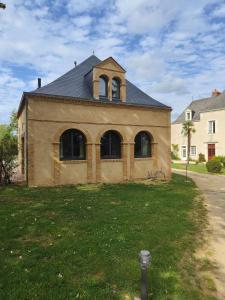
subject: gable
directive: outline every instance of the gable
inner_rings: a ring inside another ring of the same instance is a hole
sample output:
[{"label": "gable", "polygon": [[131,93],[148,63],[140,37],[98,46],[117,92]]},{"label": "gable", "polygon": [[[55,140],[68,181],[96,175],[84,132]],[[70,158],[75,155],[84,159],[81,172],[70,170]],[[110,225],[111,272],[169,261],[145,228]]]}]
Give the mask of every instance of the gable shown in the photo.
[{"label": "gable", "polygon": [[110,57],[106,59],[99,63],[100,64],[95,65],[95,68],[107,69],[108,70],[119,72],[125,73],[126,72],[122,67],[122,66],[115,61],[112,57]]}]

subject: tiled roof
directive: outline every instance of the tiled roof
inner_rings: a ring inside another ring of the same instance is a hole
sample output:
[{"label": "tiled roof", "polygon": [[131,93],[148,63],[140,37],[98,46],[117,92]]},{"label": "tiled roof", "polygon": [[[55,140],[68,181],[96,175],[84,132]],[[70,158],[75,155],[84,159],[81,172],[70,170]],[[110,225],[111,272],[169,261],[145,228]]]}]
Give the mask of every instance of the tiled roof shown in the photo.
[{"label": "tiled roof", "polygon": [[[48,95],[62,96],[81,99],[86,100],[92,100],[97,101],[93,98],[92,91],[92,85],[91,83],[92,79],[90,75],[93,67],[101,62],[94,54],[78,65],[68,72],[51,83],[44,86],[30,93]],[[137,87],[127,80],[126,81],[126,102],[122,104],[130,104],[146,106],[158,107],[167,109],[171,108],[154,99],[142,91]],[[96,100],[104,102],[107,100]]]},{"label": "tiled roof", "polygon": [[200,113],[203,112],[212,111],[216,110],[225,109],[225,91],[218,96],[214,96],[193,101],[191,103],[182,113],[173,123],[183,123],[185,120],[185,112],[188,108],[189,109],[193,111],[193,116],[192,120],[195,121],[199,121],[200,119]]}]

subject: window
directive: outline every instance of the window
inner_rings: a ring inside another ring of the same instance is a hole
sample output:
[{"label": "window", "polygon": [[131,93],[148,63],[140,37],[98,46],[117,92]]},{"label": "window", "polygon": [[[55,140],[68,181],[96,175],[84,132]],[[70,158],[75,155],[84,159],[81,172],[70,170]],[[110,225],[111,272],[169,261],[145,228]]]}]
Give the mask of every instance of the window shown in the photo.
[{"label": "window", "polygon": [[216,125],[215,127],[216,123],[215,125],[215,120],[211,121],[209,121],[208,124],[208,133],[211,134],[215,134],[216,130]]},{"label": "window", "polygon": [[60,140],[60,159],[63,160],[84,160],[86,157],[86,139],[82,132],[79,131],[74,129],[71,129],[67,130],[61,135]]},{"label": "window", "polygon": [[120,99],[120,80],[117,78],[113,78],[112,81],[112,98],[115,99]]},{"label": "window", "polygon": [[196,150],[196,146],[191,146],[190,149],[190,155],[192,156],[196,156],[196,152],[197,154]]},{"label": "window", "polygon": [[186,146],[182,146],[181,149],[181,154],[182,158],[187,158],[187,147]]},{"label": "window", "polygon": [[140,132],[136,135],[135,140],[135,151],[134,156],[137,158],[146,157],[150,157],[152,156],[151,149],[151,138],[149,134],[145,132]]},{"label": "window", "polygon": [[108,79],[107,77],[103,75],[104,76],[100,76],[99,81],[99,96],[102,97],[108,97]]},{"label": "window", "polygon": [[187,111],[186,114],[186,121],[188,121],[192,120],[192,112],[191,111]]},{"label": "window", "polygon": [[115,131],[108,131],[102,136],[101,141],[101,158],[104,159],[116,159],[121,158],[121,138],[119,134]]}]

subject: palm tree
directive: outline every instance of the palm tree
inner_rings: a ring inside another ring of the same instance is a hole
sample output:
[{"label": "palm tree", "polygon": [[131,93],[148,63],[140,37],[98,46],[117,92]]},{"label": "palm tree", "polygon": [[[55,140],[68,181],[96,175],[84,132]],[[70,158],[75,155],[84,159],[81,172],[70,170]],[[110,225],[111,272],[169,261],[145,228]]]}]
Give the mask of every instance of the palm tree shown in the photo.
[{"label": "palm tree", "polygon": [[5,9],[6,7],[6,5],[5,4],[0,2],[0,8]]},{"label": "palm tree", "polygon": [[194,125],[192,121],[188,120],[189,121],[185,121],[182,125],[182,133],[186,138],[187,136],[187,164],[189,164],[190,156],[191,139],[192,134],[196,132],[195,127],[194,129]]}]

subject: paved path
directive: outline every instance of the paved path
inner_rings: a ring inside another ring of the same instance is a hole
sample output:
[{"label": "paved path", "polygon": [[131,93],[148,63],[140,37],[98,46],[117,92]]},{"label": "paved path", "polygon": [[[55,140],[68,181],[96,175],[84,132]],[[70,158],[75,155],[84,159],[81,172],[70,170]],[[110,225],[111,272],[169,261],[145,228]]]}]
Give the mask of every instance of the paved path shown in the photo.
[{"label": "paved path", "polygon": [[[204,196],[207,205],[210,225],[211,229],[212,229],[211,246],[214,252],[214,258],[216,263],[218,267],[218,271],[216,274],[215,282],[217,286],[218,294],[219,299],[225,299],[225,176],[217,175],[213,175],[203,174],[192,172],[188,172],[188,176],[192,178],[196,183],[199,188],[202,192]],[[179,174],[185,174],[185,171],[176,169],[172,172]]]}]

